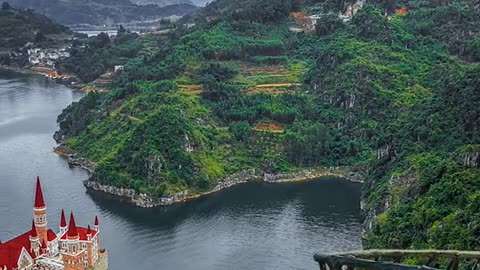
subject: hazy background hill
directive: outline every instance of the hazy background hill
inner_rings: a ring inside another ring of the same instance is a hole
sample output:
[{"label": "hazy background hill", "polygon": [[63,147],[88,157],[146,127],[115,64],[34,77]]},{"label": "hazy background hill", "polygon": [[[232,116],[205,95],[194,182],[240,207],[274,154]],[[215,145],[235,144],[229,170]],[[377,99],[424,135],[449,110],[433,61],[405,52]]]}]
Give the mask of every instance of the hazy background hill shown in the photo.
[{"label": "hazy background hill", "polygon": [[132,0],[130,1],[138,5],[145,5],[152,4],[160,6],[160,7],[165,6],[179,4],[190,4],[198,6],[204,6],[209,2],[213,2],[213,0]]},{"label": "hazy background hill", "polygon": [[124,23],[134,21],[139,21],[157,19],[174,15],[182,16],[198,9],[193,3],[188,0],[141,0],[142,4],[148,4],[148,2],[156,2],[156,5],[138,5],[133,3],[128,0],[86,0],[82,1],[68,0],[10,0],[9,2],[12,6],[20,8],[28,8],[45,15],[60,23],[69,25],[76,24],[104,25],[109,26],[116,23]]},{"label": "hazy background hill", "polygon": [[69,36],[73,34],[69,28],[54,22],[46,16],[36,14],[28,10],[16,10],[4,5],[0,10],[0,50],[5,49],[9,50],[12,48],[22,47],[28,42],[42,43],[51,37],[59,38],[60,37]]}]

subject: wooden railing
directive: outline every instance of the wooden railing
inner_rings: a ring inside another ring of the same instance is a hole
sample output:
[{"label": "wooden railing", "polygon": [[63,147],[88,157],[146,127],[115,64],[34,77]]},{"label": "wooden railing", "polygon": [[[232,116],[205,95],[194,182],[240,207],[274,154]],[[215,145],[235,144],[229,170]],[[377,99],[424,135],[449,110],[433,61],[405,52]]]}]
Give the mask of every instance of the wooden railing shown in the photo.
[{"label": "wooden railing", "polygon": [[[326,254],[318,254],[314,255],[314,259],[319,265],[321,270],[339,270],[346,269],[350,270],[357,269],[400,270],[437,269],[458,270],[460,263],[464,263],[464,266],[468,269],[480,270],[480,251],[474,251],[438,250],[362,250],[342,253]],[[425,262],[421,265],[414,266],[402,263],[407,259],[414,259],[414,261]]]}]

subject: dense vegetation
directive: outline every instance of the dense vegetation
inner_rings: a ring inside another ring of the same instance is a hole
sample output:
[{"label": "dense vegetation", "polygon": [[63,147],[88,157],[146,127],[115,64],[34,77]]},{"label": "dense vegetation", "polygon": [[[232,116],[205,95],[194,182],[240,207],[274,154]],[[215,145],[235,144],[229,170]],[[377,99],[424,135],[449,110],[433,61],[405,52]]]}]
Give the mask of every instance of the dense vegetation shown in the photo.
[{"label": "dense vegetation", "polygon": [[[303,2],[280,0],[267,2],[248,0],[242,8],[230,8],[227,1],[218,1],[208,6],[204,14],[209,20],[196,19],[198,24],[190,30],[180,29],[162,40],[154,51],[128,60],[125,71],[118,76],[108,94],[92,93],[69,107],[59,117],[61,132],[69,146],[99,165],[92,179],[108,184],[131,188],[159,196],[187,189],[196,192],[211,188],[220,177],[243,169],[254,168],[270,172],[285,171],[311,166],[349,165],[365,173],[364,196],[368,213],[368,246],[398,248],[425,247],[460,249],[479,249],[480,217],[477,210],[480,205],[480,87],[477,44],[480,19],[478,1],[406,1],[370,1],[348,22],[329,15],[320,18],[313,33],[297,33],[288,30],[293,21],[287,15],[302,10],[313,12],[343,10],[351,1],[309,1]],[[407,14],[395,15],[395,9],[408,6]]]},{"label": "dense vegetation", "polygon": [[69,51],[71,57],[64,59],[60,59],[57,64],[57,68],[63,72],[75,73],[83,82],[91,82],[107,71],[113,69],[115,65],[124,65],[130,58],[140,57],[144,52],[145,46],[142,46],[137,34],[128,32],[121,26],[115,38],[110,38],[108,34],[102,33],[96,36],[85,39],[79,39],[74,41]]}]

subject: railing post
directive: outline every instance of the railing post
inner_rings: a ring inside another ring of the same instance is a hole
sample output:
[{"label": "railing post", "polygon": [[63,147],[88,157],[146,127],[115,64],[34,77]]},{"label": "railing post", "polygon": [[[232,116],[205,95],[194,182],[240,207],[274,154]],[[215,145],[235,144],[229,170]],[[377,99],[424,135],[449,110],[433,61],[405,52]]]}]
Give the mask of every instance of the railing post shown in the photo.
[{"label": "railing post", "polygon": [[434,257],[430,257],[425,265],[429,267],[435,267],[436,262],[436,258]]},{"label": "railing post", "polygon": [[472,268],[472,270],[479,270],[480,269],[479,265],[480,267],[480,260],[478,260],[474,265]]},{"label": "railing post", "polygon": [[458,268],[459,262],[458,257],[453,257],[448,265],[447,270],[458,270]]}]

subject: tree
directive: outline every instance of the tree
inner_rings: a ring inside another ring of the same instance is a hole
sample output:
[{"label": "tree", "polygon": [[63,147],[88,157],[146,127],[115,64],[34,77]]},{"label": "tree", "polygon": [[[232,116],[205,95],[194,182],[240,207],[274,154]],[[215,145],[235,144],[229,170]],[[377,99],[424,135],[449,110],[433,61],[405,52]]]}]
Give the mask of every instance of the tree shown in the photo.
[{"label": "tree", "polygon": [[10,10],[11,9],[11,5],[7,2],[3,2],[2,5],[2,10]]},{"label": "tree", "polygon": [[301,122],[295,122],[287,133],[286,136],[285,147],[286,153],[292,162],[300,166],[305,166],[318,165],[321,161],[320,159],[328,155],[330,151],[332,140],[330,132],[325,125],[308,121]]},{"label": "tree", "polygon": [[230,126],[230,130],[231,132],[234,136],[237,141],[239,141],[246,142],[250,136],[250,133],[251,129],[250,124],[246,121],[240,121],[236,122],[233,122]]},{"label": "tree", "polygon": [[352,25],[354,26],[354,30],[359,38],[366,39],[389,40],[391,35],[391,28],[387,17],[383,14],[381,10],[369,5],[365,5],[352,19]]},{"label": "tree", "polygon": [[337,16],[336,16],[332,14],[330,15],[324,16],[321,20],[317,21],[316,25],[315,26],[315,31],[317,35],[322,36],[327,35],[332,33],[336,30],[344,26],[343,21]]},{"label": "tree", "polygon": [[37,44],[43,42],[47,40],[47,38],[43,34],[42,32],[38,32],[35,36],[34,42]]},{"label": "tree", "polygon": [[117,35],[123,34],[127,32],[127,30],[122,26],[124,25],[120,25],[120,26],[117,32]]},{"label": "tree", "polygon": [[110,38],[108,34],[104,32],[102,32],[99,34],[90,41],[90,44],[95,47],[98,48],[102,48],[106,47],[111,44]]}]

